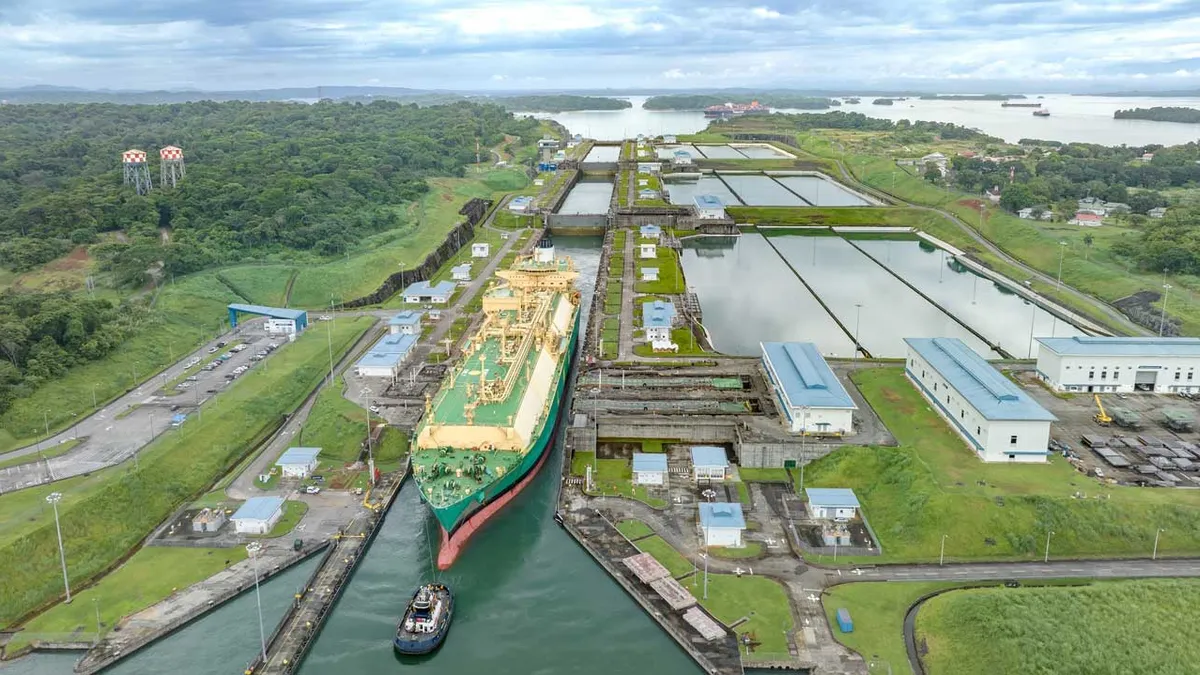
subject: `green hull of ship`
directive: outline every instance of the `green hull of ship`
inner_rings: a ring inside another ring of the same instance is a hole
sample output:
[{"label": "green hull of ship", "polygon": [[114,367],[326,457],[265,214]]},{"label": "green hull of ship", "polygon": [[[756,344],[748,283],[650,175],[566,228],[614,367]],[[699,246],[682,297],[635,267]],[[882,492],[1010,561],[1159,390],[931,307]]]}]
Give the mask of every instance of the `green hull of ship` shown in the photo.
[{"label": "green hull of ship", "polygon": [[[553,438],[571,367],[575,352],[580,316],[578,311],[567,351],[568,358],[564,358],[556,375],[556,386],[550,410],[535,439],[518,465],[512,470],[459,501],[444,507],[429,506],[446,533],[451,534],[474,513],[502,495],[523,478],[536,466],[544,453],[548,451]],[[422,491],[422,499],[429,504]]]}]

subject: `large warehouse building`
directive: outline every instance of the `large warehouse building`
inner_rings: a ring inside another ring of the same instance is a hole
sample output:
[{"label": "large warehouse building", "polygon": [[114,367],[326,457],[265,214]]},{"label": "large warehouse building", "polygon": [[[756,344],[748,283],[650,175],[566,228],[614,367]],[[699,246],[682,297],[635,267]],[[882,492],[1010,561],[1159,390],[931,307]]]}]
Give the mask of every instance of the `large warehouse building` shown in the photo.
[{"label": "large warehouse building", "polygon": [[417,341],[418,336],[410,334],[397,334],[387,333],[355,364],[356,373],[361,377],[368,377],[397,378],[401,365]]},{"label": "large warehouse building", "polygon": [[845,435],[853,433],[853,413],[858,408],[841,383],[812,343],[792,342],[760,342],[763,366],[790,431],[795,433]]},{"label": "large warehouse building", "polygon": [[1200,338],[1182,337],[1084,337],[1038,338],[1039,345],[1037,375],[1057,392],[1200,392],[1200,376],[1196,372],[1200,367]]},{"label": "large warehouse building", "polygon": [[907,345],[906,373],[935,408],[971,446],[982,460],[989,462],[1045,462],[1047,458],[1050,425],[1056,418],[958,338],[905,338]]}]

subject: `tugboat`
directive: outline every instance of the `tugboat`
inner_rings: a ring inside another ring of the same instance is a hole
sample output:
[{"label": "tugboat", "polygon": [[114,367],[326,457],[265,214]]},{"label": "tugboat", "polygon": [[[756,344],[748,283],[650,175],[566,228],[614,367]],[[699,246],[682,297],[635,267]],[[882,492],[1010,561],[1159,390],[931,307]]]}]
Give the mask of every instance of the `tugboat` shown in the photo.
[{"label": "tugboat", "polygon": [[405,655],[421,655],[430,653],[438,648],[444,640],[451,624],[453,612],[453,596],[448,587],[440,583],[431,583],[418,588],[399,623],[393,643],[395,652]]},{"label": "tugboat", "polygon": [[1043,108],[1039,108],[1033,111],[1031,115],[1041,117],[1047,117],[1051,115],[1048,109]]}]

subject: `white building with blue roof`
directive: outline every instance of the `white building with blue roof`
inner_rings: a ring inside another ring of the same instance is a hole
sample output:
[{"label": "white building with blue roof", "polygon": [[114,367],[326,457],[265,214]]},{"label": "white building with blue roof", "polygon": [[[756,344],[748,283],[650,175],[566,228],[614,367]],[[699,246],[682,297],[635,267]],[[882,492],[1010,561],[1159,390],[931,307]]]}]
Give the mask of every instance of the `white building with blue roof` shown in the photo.
[{"label": "white building with blue roof", "polygon": [[420,331],[420,325],[422,313],[419,311],[410,309],[401,311],[389,320],[389,333],[393,334],[412,335],[417,335]]},{"label": "white building with blue roof", "polygon": [[707,480],[723,480],[728,477],[730,466],[725,449],[718,446],[692,446],[691,451],[693,477],[696,481]]},{"label": "white building with blue roof", "polygon": [[1200,392],[1200,338],[1188,337],[1098,337],[1078,336],[1066,338],[1038,338],[1039,345],[1037,365],[1037,375],[1055,390],[1065,392],[1111,393],[1158,392]]},{"label": "white building with blue roof", "polygon": [[860,504],[853,490],[844,488],[805,488],[808,505],[808,511],[811,517],[819,519],[826,519],[844,521],[853,519],[857,514]]},{"label": "white building with blue roof", "polygon": [[426,281],[421,281],[412,284],[405,289],[402,294],[406,303],[425,303],[444,304],[449,301],[457,286],[453,281],[443,281],[433,285]]},{"label": "white building with blue roof", "polygon": [[453,281],[460,281],[469,282],[471,279],[472,266],[470,262],[465,262],[451,268],[451,273]]},{"label": "white building with blue roof", "polygon": [[933,406],[968,443],[981,459],[988,462],[1043,462],[1047,461],[1050,426],[1057,418],[957,338],[907,338],[906,374]]},{"label": "white building with blue roof", "polygon": [[249,499],[235,512],[231,518],[237,533],[264,535],[269,533],[282,516],[283,512],[284,499],[280,497],[254,497]]},{"label": "white building with blue roof", "polygon": [[742,532],[746,527],[746,523],[740,503],[708,502],[701,502],[699,506],[699,523],[705,546],[743,547]]},{"label": "white building with blue roof", "polygon": [[662,453],[634,453],[632,459],[633,483],[641,485],[665,485],[668,470],[667,455]]},{"label": "white building with blue roof", "polygon": [[726,218],[725,208],[724,204],[718,196],[705,194],[703,195],[696,195],[693,200],[697,218],[703,220],[720,220]]},{"label": "white building with blue roof", "polygon": [[657,241],[662,236],[662,230],[660,226],[655,224],[647,224],[645,225],[641,225],[639,229],[639,234],[641,238],[650,239]]},{"label": "white building with blue roof", "polygon": [[813,434],[844,435],[853,433],[853,416],[857,406],[840,381],[830,368],[814,344],[803,342],[761,342],[762,363],[786,426],[792,433]]},{"label": "white building with blue roof", "polygon": [[282,477],[305,478],[312,474],[319,464],[318,456],[322,448],[318,447],[293,447],[287,449],[276,462],[276,466],[280,467]]},{"label": "white building with blue roof", "polygon": [[385,335],[377,342],[368,351],[355,365],[355,371],[361,377],[381,377],[394,378],[398,376],[401,365],[417,341],[419,336],[407,334],[389,334]]},{"label": "white building with blue roof", "polygon": [[[671,331],[677,312],[672,302],[668,300],[654,300],[642,304],[642,324],[646,334],[646,339],[652,343],[671,343]],[[660,348],[656,345],[655,349]]]}]

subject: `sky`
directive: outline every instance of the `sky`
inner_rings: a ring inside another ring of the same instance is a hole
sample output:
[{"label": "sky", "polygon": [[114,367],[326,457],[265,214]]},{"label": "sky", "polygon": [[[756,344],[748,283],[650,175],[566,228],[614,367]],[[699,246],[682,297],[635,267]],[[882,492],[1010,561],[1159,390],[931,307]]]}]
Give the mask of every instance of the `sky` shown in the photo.
[{"label": "sky", "polygon": [[1200,88],[1200,0],[812,0],[807,2],[704,0],[179,0],[0,0],[0,86],[52,85],[123,89],[241,89],[327,85],[362,85],[485,90],[757,87],[896,89],[927,86],[940,91],[1094,91],[1098,88],[1177,89]]}]

